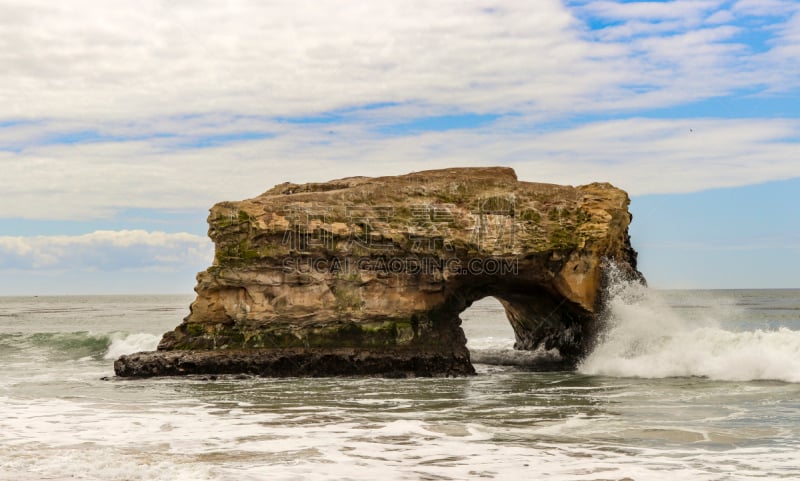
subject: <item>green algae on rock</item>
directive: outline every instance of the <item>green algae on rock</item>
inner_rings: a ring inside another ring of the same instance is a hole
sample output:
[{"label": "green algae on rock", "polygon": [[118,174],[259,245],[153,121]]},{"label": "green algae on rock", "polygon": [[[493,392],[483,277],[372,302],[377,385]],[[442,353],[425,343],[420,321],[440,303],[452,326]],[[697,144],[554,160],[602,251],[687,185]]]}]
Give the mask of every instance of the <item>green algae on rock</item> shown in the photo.
[{"label": "green algae on rock", "polygon": [[197,275],[197,297],[183,323],[163,337],[157,351],[123,356],[114,364],[118,376],[245,373],[264,375],[463,375],[473,373],[459,314],[477,300],[491,295],[500,301],[515,332],[517,349],[558,351],[563,367],[571,367],[588,351],[599,327],[603,273],[610,261],[637,277],[636,256],[628,238],[629,198],[625,192],[603,182],[575,187],[519,181],[510,167],[442,169],[381,178],[355,177],[323,183],[281,184],[253,199],[215,204],[209,214],[209,235],[215,244],[214,265]]}]

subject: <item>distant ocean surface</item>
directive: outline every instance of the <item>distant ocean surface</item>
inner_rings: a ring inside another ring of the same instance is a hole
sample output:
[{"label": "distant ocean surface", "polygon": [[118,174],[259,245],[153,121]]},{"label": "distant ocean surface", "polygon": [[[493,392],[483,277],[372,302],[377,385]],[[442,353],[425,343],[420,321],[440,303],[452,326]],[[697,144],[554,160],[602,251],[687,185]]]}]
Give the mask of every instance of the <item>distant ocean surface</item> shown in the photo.
[{"label": "distant ocean surface", "polygon": [[175,327],[188,312],[189,296],[0,297],[0,480],[392,480],[533,479],[564,480],[674,480],[800,479],[800,290],[655,291],[621,282],[613,287],[609,325],[601,343],[576,372],[536,373],[525,369],[530,355],[512,351],[513,335],[500,305],[492,299],[483,300],[461,315],[474,359],[479,376],[453,379],[221,379],[213,381],[175,378],[114,380],[112,362],[121,354],[154,349],[162,333]]}]

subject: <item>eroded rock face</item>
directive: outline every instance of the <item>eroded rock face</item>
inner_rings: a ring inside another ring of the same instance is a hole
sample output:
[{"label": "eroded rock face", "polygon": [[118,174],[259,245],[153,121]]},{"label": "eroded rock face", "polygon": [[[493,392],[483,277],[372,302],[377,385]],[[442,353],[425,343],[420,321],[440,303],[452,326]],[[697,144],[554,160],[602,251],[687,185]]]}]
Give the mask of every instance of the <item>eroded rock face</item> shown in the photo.
[{"label": "eroded rock face", "polygon": [[209,235],[216,245],[214,265],[197,276],[197,297],[182,324],[164,336],[156,352],[123,356],[114,364],[118,376],[240,373],[268,375],[459,375],[473,373],[459,314],[476,300],[492,295],[502,303],[516,335],[516,349],[557,349],[567,368],[587,352],[598,328],[604,268],[609,261],[639,277],[627,230],[630,219],[628,194],[606,183],[574,187],[518,181],[512,168],[450,168],[382,178],[355,177],[323,183],[281,184],[253,199],[215,204],[209,214]]}]

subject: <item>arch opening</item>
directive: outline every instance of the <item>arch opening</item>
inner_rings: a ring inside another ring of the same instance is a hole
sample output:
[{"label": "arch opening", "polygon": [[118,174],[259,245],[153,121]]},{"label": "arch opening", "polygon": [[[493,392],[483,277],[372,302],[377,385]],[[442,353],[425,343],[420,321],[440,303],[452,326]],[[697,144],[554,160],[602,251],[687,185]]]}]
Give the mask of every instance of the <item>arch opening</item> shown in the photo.
[{"label": "arch opening", "polygon": [[507,282],[494,278],[492,282],[463,286],[453,296],[449,305],[453,306],[473,364],[493,364],[522,366],[537,370],[565,370],[574,369],[594,337],[594,322],[586,322],[594,318],[583,307],[559,294],[535,284]]},{"label": "arch opening", "polygon": [[515,342],[515,333],[506,316],[505,310],[500,301],[493,297],[487,297],[477,300],[460,314],[462,328],[467,340],[467,346],[475,363],[474,353],[489,350],[512,350]]}]

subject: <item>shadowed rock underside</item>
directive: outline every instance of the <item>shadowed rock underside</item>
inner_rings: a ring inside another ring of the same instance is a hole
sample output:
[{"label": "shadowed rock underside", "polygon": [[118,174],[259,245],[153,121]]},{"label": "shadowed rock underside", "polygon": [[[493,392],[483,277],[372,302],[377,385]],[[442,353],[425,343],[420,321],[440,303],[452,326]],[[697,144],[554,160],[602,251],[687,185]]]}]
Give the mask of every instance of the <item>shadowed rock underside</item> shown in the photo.
[{"label": "shadowed rock underside", "polygon": [[382,178],[355,177],[323,183],[281,184],[253,199],[215,204],[208,217],[209,235],[215,244],[214,265],[197,276],[197,297],[183,323],[163,337],[157,351],[123,356],[114,364],[118,376],[245,373],[270,376],[382,375],[399,376],[465,375],[473,373],[459,314],[479,299],[491,295],[500,301],[515,332],[517,349],[558,351],[559,368],[572,368],[589,349],[600,325],[604,271],[609,262],[640,278],[627,230],[631,218],[627,193],[603,182],[576,187],[518,181],[512,168],[447,168]]}]

